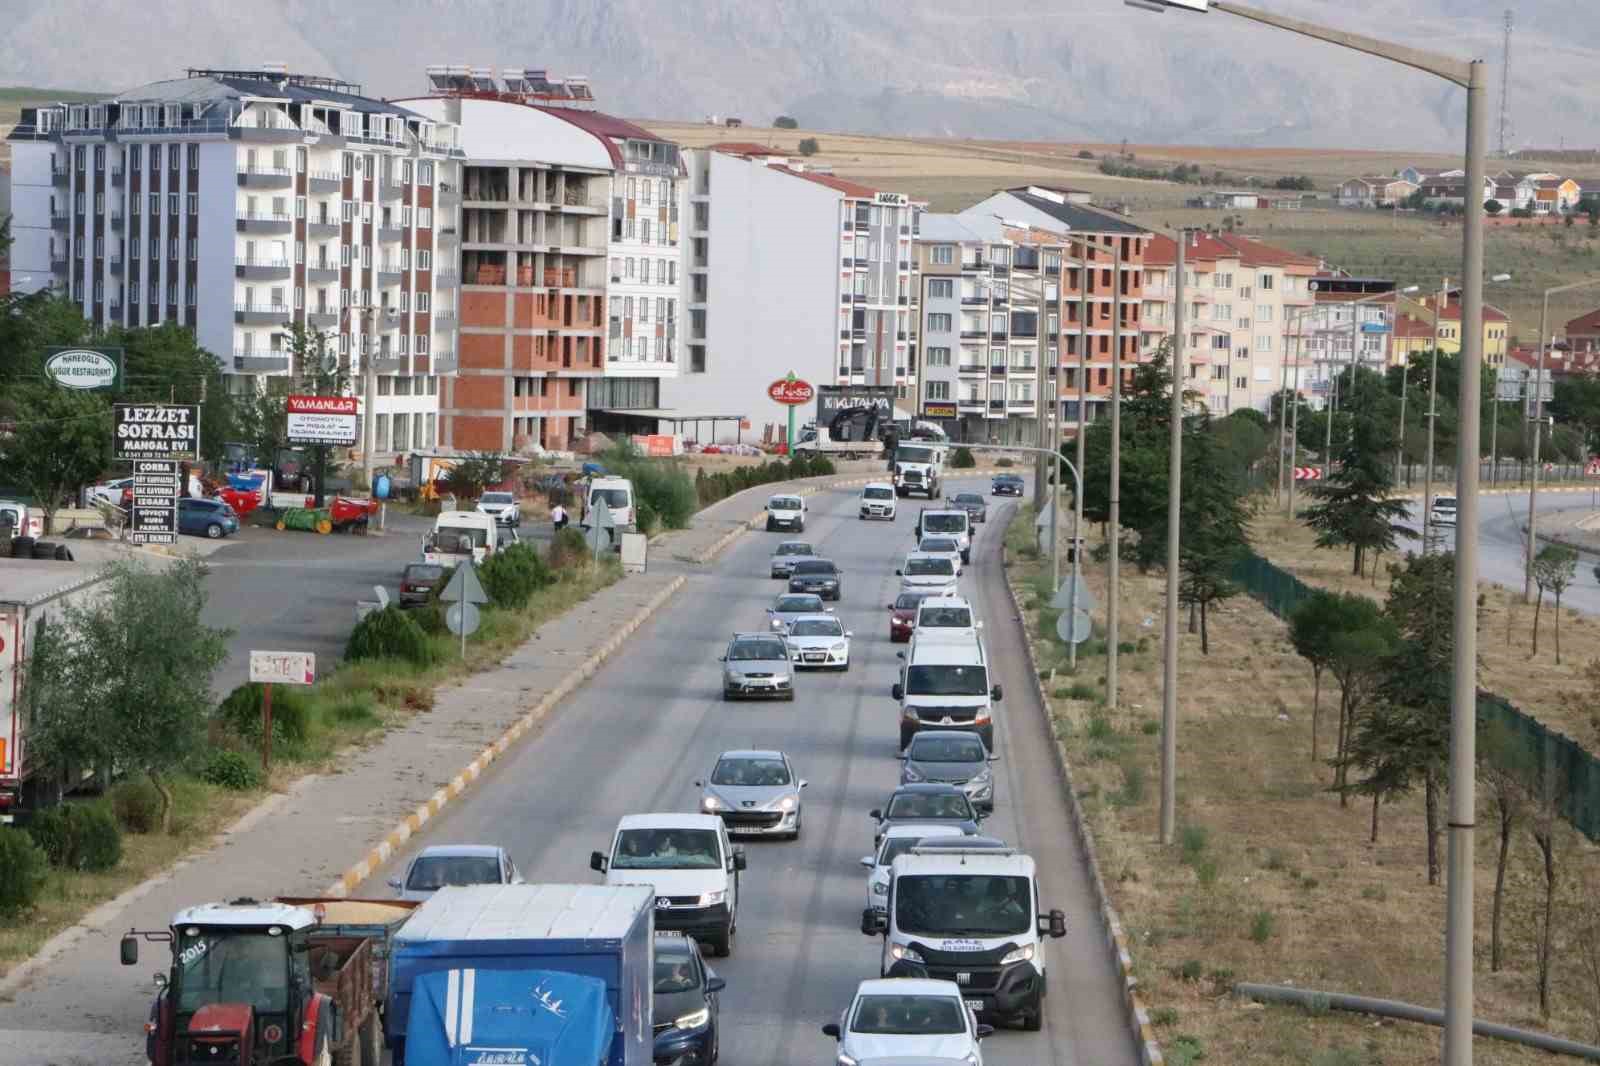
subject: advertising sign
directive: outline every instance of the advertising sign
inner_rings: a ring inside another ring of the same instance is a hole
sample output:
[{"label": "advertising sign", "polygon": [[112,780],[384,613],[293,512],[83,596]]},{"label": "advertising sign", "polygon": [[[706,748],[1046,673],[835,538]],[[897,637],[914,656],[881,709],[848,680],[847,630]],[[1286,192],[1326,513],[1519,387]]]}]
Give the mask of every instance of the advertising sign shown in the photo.
[{"label": "advertising sign", "polygon": [[358,434],[358,400],[354,397],[290,395],[286,397],[287,433],[292,443],[352,446],[356,443]]},{"label": "advertising sign", "polygon": [[117,389],[121,385],[124,351],[121,347],[107,348],[46,347],[45,376],[61,387],[82,390]]},{"label": "advertising sign", "polygon": [[819,426],[827,424],[838,414],[870,407],[878,408],[881,420],[887,421],[893,418],[893,403],[896,392],[895,386],[874,386],[853,385],[849,386],[822,386],[817,391],[817,421]]},{"label": "advertising sign", "polygon": [[768,387],[768,397],[777,403],[789,406],[797,406],[809,402],[815,394],[813,387],[807,382],[794,378],[776,380]]},{"label": "advertising sign", "polygon": [[874,198],[874,204],[888,206],[908,206],[910,201],[908,195],[900,193],[878,192]]},{"label": "advertising sign", "polygon": [[1361,325],[1361,332],[1365,334],[1386,334],[1391,331],[1388,322],[1363,322]]},{"label": "advertising sign", "polygon": [[950,401],[924,401],[923,408],[923,414],[924,418],[953,419],[958,417],[957,403]]},{"label": "advertising sign", "polygon": [[151,405],[115,404],[113,458],[119,460],[153,459],[194,460],[198,459],[199,423],[199,408],[195,405]]},{"label": "advertising sign", "polygon": [[251,650],[249,665],[249,681],[253,683],[311,685],[315,680],[315,654],[308,652]]},{"label": "advertising sign", "polygon": [[138,459],[133,461],[132,509],[127,529],[129,542],[136,544],[174,544],[178,533],[177,511],[182,479],[179,461],[166,459]]}]

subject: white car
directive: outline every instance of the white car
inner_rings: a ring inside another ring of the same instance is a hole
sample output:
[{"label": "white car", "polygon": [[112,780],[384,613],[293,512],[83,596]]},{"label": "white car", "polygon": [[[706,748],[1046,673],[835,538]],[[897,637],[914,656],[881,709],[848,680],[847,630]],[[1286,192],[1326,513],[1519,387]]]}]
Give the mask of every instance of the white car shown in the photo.
[{"label": "white car", "polygon": [[1429,517],[1430,524],[1453,527],[1457,524],[1457,498],[1448,496],[1441,496],[1434,499]]},{"label": "white car", "polygon": [[940,836],[964,836],[960,827],[946,824],[903,824],[891,827],[880,843],[875,854],[863,856],[859,864],[868,870],[867,908],[881,911],[885,910],[890,876],[890,868],[895,858],[923,840]]},{"label": "white car", "polygon": [[886,483],[870,483],[864,487],[859,504],[859,516],[860,520],[874,519],[894,521],[897,514],[897,500],[893,485]]},{"label": "white car", "polygon": [[889,978],[861,981],[854,999],[838,1023],[823,1025],[823,1033],[838,1040],[837,1066],[850,1066],[880,1058],[898,1057],[894,1061],[954,1061],[983,1066],[979,1042],[993,1032],[993,1027],[979,1023],[964,1001],[956,982],[910,978]]},{"label": "white car", "polygon": [[731,845],[723,820],[712,814],[651,813],[627,815],[620,819],[608,852],[593,851],[590,858],[590,868],[605,875],[605,884],[648,884],[656,891],[655,929],[686,933],[710,947],[713,954],[727,958],[736,929],[739,898],[739,873],[747,868],[744,850]]},{"label": "white car", "polygon": [[926,597],[917,606],[914,622],[914,632],[921,636],[956,639],[975,639],[984,624],[975,618],[970,602],[964,597],[946,597]]},{"label": "white car", "polygon": [[521,522],[520,506],[514,493],[506,491],[485,491],[480,497],[476,506],[476,512],[492,517],[497,524],[512,527],[520,526]]},{"label": "white car", "polygon": [[788,623],[786,636],[795,668],[808,667],[843,670],[849,670],[851,631],[846,630],[840,620],[832,612],[799,615]]},{"label": "white car", "polygon": [[941,555],[950,558],[959,578],[963,568],[960,543],[955,537],[943,534],[934,535],[930,533],[919,541],[917,551],[924,554]]},{"label": "white car", "polygon": [[804,497],[791,494],[779,494],[771,497],[768,502],[766,512],[765,528],[768,532],[782,530],[798,533],[804,531],[806,516],[806,506]]},{"label": "white car", "polygon": [[901,592],[925,592],[935,596],[956,596],[958,591],[958,575],[955,563],[946,556],[914,552],[908,554],[895,573],[901,580]]},{"label": "white car", "polygon": [[91,486],[86,493],[88,505],[92,506],[97,502],[102,502],[113,507],[121,507],[124,490],[131,490],[133,486],[133,478],[120,478]]}]

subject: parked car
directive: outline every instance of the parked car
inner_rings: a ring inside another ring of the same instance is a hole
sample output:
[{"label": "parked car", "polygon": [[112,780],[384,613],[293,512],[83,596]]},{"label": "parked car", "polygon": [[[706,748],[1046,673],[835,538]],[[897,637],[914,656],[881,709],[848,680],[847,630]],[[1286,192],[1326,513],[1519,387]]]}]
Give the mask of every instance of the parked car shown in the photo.
[{"label": "parked car", "polygon": [[439,564],[411,563],[404,568],[400,582],[399,604],[402,608],[426,605],[432,591],[444,577],[447,568]]},{"label": "parked car", "polygon": [[994,811],[994,776],[990,764],[995,758],[986,748],[978,735],[967,731],[935,729],[917,732],[902,754],[901,785],[926,782],[952,784],[962,789],[977,810],[986,814]]},{"label": "parked car", "polygon": [[476,506],[478,512],[492,517],[501,526],[516,527],[521,525],[520,505],[514,493],[507,491],[485,491],[480,497]]},{"label": "parked car", "polygon": [[729,835],[780,835],[797,840],[803,828],[802,791],[809,783],[798,778],[791,761],[783,752],[774,750],[733,750],[720,754],[709,778],[694,783],[702,789],[701,811],[721,817]]},{"label": "parked car", "polygon": [[966,509],[973,524],[986,522],[987,514],[987,503],[980,494],[971,492],[961,492],[947,498],[948,504],[953,507]]},{"label": "parked car", "polygon": [[798,616],[787,628],[787,639],[796,668],[805,667],[844,670],[849,670],[851,632],[846,630],[840,620],[831,613]]},{"label": "parked car", "polygon": [[657,931],[654,942],[653,1002],[654,1034],[653,1061],[657,1063],[708,1065],[716,1062],[719,1054],[719,995],[727,983],[705,964],[696,941],[680,932]]},{"label": "parked car", "polygon": [[787,530],[798,533],[804,531],[806,516],[806,505],[803,497],[791,494],[772,495],[767,504],[765,527],[766,531]]},{"label": "parked car", "polygon": [[129,477],[110,480],[90,487],[86,491],[86,502],[90,507],[97,503],[104,503],[114,507],[123,507],[125,498],[131,495],[133,479]]},{"label": "parked car", "polygon": [[991,481],[991,495],[998,496],[1023,496],[1025,491],[1025,483],[1021,475],[1006,473],[994,475]]},{"label": "parked car", "polygon": [[388,884],[401,900],[424,901],[439,889],[448,886],[522,884],[523,879],[504,847],[489,845],[434,845],[424,849],[411,860],[402,876],[389,879]]},{"label": "parked car", "polygon": [[1449,496],[1441,496],[1434,499],[1429,517],[1429,521],[1434,525],[1454,527],[1457,521],[1457,501],[1455,497]]},{"label": "parked car", "polygon": [[770,558],[770,573],[772,578],[788,578],[793,566],[799,559],[813,557],[815,553],[812,545],[805,541],[783,541],[777,547]]},{"label": "parked car", "polygon": [[786,634],[791,623],[797,618],[807,615],[828,613],[832,610],[824,606],[821,597],[811,593],[786,593],[778,597],[772,607],[768,608],[769,628],[781,634]]},{"label": "parked car", "polygon": [[914,631],[918,605],[931,594],[915,591],[902,591],[887,607],[890,614],[889,631],[890,641],[898,643],[910,641]]},{"label": "parked car", "polygon": [[238,532],[240,525],[237,515],[227,504],[220,500],[184,497],[179,499],[177,511],[178,531],[183,534],[202,535],[212,539],[218,539]]},{"label": "parked car", "polygon": [[874,840],[875,845],[892,826],[900,824],[943,824],[956,825],[968,834],[977,834],[979,822],[987,816],[975,809],[964,791],[955,786],[947,784],[921,783],[901,785],[893,794],[884,808],[871,810],[870,816],[875,822]]},{"label": "parked car", "polygon": [[814,593],[825,599],[836,601],[842,600],[842,572],[831,560],[818,558],[797,560],[791,571],[788,588],[793,593]]},{"label": "parked car", "polygon": [[792,701],[794,697],[793,681],[794,676],[787,646],[782,636],[763,633],[734,634],[721,660],[723,664],[722,696],[726,700],[748,697],[769,697]]},{"label": "parked car", "polygon": [[954,981],[897,977],[861,981],[855,997],[838,1022],[822,1026],[823,1033],[838,1040],[837,1056],[840,1063],[872,1063],[882,1061],[910,1064],[957,1062],[973,1066],[983,1066],[980,1042],[994,1031],[992,1026],[979,1023],[963,997],[961,987]]}]

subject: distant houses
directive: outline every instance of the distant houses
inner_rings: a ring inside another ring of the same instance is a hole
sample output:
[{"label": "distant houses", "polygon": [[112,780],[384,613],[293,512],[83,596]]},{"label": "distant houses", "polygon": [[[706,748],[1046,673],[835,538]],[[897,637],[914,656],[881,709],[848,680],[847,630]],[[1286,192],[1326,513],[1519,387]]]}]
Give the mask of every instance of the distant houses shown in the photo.
[{"label": "distant houses", "polygon": [[[1481,202],[1496,201],[1504,212],[1527,217],[1566,215],[1576,210],[1585,198],[1600,198],[1600,182],[1584,182],[1551,172],[1502,170],[1486,177],[1481,192]],[[1442,207],[1464,209],[1468,199],[1465,173],[1459,169],[1440,169],[1409,166],[1396,171],[1393,178],[1363,177],[1346,181],[1337,188],[1336,197],[1341,206],[1374,206],[1381,203],[1376,190],[1383,181],[1409,182],[1419,190],[1425,207],[1437,209]]]}]

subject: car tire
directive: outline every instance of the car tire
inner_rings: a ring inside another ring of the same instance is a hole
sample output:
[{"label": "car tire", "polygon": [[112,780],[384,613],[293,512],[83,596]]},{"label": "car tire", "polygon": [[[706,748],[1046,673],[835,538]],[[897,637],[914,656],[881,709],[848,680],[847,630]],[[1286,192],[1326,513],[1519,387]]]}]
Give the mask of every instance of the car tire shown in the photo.
[{"label": "car tire", "polygon": [[899,751],[904,751],[909,745],[912,739],[915,735],[915,731],[909,731],[904,728],[900,729],[900,736]]},{"label": "car tire", "polygon": [[1033,1008],[1025,1012],[1022,1017],[1022,1026],[1023,1031],[1037,1032],[1043,1029],[1043,996],[1036,998]]},{"label": "car tire", "polygon": [[714,957],[725,958],[731,956],[732,926],[730,922],[730,926],[709,938],[708,944]]},{"label": "car tire", "polygon": [[33,559],[49,560],[54,558],[57,547],[55,543],[36,539],[33,543],[31,554]]},{"label": "car tire", "polygon": [[66,545],[62,544],[57,546],[53,554],[53,559],[57,561],[74,561],[74,557],[72,552]]},{"label": "car tire", "polygon": [[794,689],[792,686],[785,694],[783,698],[785,702],[793,702],[795,695]]},{"label": "car tire", "polygon": [[206,535],[209,540],[221,539],[224,534],[223,527],[217,523],[210,523],[206,529]]},{"label": "car tire", "polygon": [[0,535],[0,558],[9,558],[13,555],[12,548],[12,544],[13,538],[9,535]]},{"label": "car tire", "polygon": [[735,698],[729,689],[724,688],[722,692],[722,699],[727,702],[732,702]]},{"label": "car tire", "polygon": [[771,532],[775,531],[776,527],[772,520],[769,518],[765,524],[765,532]]},{"label": "car tire", "polygon": [[26,536],[13,537],[10,543],[10,554],[14,557],[22,559],[32,559],[33,551],[35,542],[34,538]]}]

